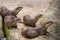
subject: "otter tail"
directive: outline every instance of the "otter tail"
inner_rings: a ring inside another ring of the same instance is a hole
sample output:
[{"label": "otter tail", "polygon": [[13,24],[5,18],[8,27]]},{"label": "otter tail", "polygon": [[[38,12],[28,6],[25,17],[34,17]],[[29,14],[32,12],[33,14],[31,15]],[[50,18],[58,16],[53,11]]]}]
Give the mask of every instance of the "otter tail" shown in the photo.
[{"label": "otter tail", "polygon": [[47,28],[46,29],[54,23],[52,21],[48,21],[44,23],[43,22],[43,27]]},{"label": "otter tail", "polygon": [[34,18],[36,21],[36,22],[44,15],[41,14],[39,14],[34,17]]}]

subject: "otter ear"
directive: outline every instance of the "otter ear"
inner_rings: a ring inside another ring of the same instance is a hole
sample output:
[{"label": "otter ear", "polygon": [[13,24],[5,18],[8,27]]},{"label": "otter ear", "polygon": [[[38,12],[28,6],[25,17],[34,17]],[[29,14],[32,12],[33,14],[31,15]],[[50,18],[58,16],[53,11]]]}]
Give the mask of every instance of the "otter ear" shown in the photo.
[{"label": "otter ear", "polygon": [[21,11],[23,7],[17,6],[19,7],[17,7],[12,11],[15,11],[16,15],[17,14]]}]

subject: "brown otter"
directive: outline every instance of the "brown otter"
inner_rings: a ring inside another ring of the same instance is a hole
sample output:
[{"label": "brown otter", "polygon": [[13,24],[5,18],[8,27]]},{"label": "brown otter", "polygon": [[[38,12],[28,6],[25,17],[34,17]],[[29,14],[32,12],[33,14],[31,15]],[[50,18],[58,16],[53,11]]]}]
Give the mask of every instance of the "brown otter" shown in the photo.
[{"label": "brown otter", "polygon": [[5,7],[1,7],[0,10],[0,15],[4,16],[8,15],[12,15],[16,16],[21,9],[22,11],[22,7],[17,7],[13,10],[9,10],[9,9]]},{"label": "brown otter", "polygon": [[12,15],[8,15],[4,17],[5,26],[7,26],[9,28],[15,28],[13,27],[17,28],[17,24],[16,24],[19,20],[20,22],[20,19]]},{"label": "brown otter", "polygon": [[[46,35],[47,34],[47,28],[48,28],[48,26],[50,26],[53,22],[52,21],[49,21],[45,23],[43,25],[40,25],[34,28],[32,28],[32,27],[27,29],[27,30],[22,29],[21,33],[23,37],[28,38],[30,39],[38,37],[39,35]],[[49,25],[47,25],[48,23]],[[46,25],[47,25],[47,26]]]},{"label": "brown otter", "polygon": [[38,15],[37,15],[33,18],[28,15],[25,15],[23,18],[23,23],[26,25],[30,26],[35,27],[36,22],[40,19],[38,18],[40,18],[44,15],[40,14]]}]

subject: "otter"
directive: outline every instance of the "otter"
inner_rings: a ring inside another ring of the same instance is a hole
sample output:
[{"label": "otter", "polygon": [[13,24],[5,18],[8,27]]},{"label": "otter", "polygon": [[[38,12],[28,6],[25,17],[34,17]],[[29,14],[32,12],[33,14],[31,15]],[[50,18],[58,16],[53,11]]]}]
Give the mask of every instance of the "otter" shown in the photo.
[{"label": "otter", "polygon": [[0,10],[0,15],[4,16],[8,15],[12,15],[16,16],[19,12],[20,11],[21,11],[23,7],[17,6],[19,7],[14,8],[16,9],[10,10],[9,9],[5,7],[1,7]]},{"label": "otter", "polygon": [[[2,7],[0,8],[0,14],[2,16],[2,20],[3,20],[3,25],[5,25],[5,22],[7,23],[7,22],[9,22],[9,21],[14,21],[15,19],[13,17],[15,16],[15,18],[17,18],[17,16],[16,16],[19,13],[19,11],[21,11],[23,7],[20,7],[20,6],[17,7],[15,9],[11,10],[8,9],[8,8],[5,7]],[[11,19],[12,17],[14,20]],[[4,22],[4,21],[6,21]],[[5,18],[5,19],[4,18]],[[9,19],[10,19],[10,20]],[[9,21],[8,20],[9,20]]]},{"label": "otter", "polygon": [[9,29],[13,28],[17,28],[17,24],[15,23],[17,23],[21,20],[20,19],[12,15],[8,15],[4,17],[4,20],[5,26],[9,28]]},{"label": "otter", "polygon": [[40,19],[38,18],[40,18],[44,15],[40,14],[38,15],[37,15],[33,18],[28,15],[25,15],[23,18],[23,23],[28,26],[35,27],[36,22]]},{"label": "otter", "polygon": [[[25,30],[22,28],[22,30],[21,33],[23,37],[30,39],[38,37],[39,35],[46,35],[48,32],[47,31],[48,26],[49,26],[54,23],[51,21],[45,22],[44,24],[36,26],[35,28],[30,27],[30,28],[27,29],[27,30]],[[49,25],[47,25],[48,23]],[[47,26],[46,25],[47,25]]]}]

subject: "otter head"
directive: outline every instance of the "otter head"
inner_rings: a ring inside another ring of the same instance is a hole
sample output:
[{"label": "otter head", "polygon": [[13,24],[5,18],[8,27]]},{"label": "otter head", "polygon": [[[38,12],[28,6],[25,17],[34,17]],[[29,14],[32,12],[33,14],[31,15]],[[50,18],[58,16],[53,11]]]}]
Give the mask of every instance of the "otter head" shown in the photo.
[{"label": "otter head", "polygon": [[11,27],[15,27],[18,20],[21,20],[16,17],[11,15],[8,15],[4,17],[4,21],[6,26]]}]

